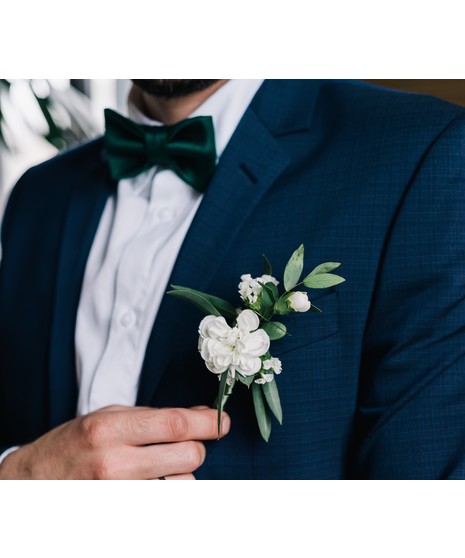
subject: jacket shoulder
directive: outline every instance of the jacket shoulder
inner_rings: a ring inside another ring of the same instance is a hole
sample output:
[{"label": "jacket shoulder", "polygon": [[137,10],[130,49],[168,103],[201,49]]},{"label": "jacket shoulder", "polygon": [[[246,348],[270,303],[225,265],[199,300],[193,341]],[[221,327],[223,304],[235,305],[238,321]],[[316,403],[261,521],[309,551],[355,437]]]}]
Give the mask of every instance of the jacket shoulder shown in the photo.
[{"label": "jacket shoulder", "polygon": [[367,130],[376,129],[380,132],[384,130],[401,132],[407,135],[423,131],[427,134],[443,128],[450,122],[456,118],[465,115],[465,108],[429,95],[395,90],[361,81],[351,80],[330,80],[321,82],[320,99],[323,106],[330,106],[343,120],[349,118],[357,123],[366,125]]},{"label": "jacket shoulder", "polygon": [[19,182],[26,182],[32,180],[37,180],[53,182],[61,179],[65,177],[69,178],[70,173],[83,175],[93,171],[104,164],[104,145],[102,136],[65,150],[50,159],[30,168],[21,178]]}]

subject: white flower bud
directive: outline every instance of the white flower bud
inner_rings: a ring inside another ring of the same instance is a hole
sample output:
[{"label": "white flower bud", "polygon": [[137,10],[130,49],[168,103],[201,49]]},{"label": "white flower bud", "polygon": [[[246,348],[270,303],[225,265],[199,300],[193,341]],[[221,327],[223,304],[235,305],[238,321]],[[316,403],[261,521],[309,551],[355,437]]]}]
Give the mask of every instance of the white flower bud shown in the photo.
[{"label": "white flower bud", "polygon": [[282,364],[280,360],[280,359],[273,357],[264,361],[263,361],[262,365],[264,370],[268,370],[272,369],[275,374],[280,374],[282,371]]},{"label": "white flower bud", "polygon": [[297,312],[307,312],[311,307],[311,303],[308,299],[308,296],[306,292],[294,292],[287,300],[288,307]]}]

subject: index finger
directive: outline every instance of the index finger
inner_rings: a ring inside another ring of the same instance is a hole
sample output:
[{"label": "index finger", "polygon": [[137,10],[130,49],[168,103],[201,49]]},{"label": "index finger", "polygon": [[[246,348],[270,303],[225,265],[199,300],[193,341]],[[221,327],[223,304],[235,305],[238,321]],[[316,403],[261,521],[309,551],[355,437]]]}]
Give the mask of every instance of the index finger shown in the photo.
[{"label": "index finger", "polygon": [[[133,410],[119,414],[114,418],[120,422],[119,427],[124,442],[129,445],[143,445],[194,440],[212,440],[218,438],[217,410],[211,409],[190,409],[180,408],[158,409],[134,408]],[[223,412],[221,423],[221,437],[229,433],[230,423],[230,417]]]}]

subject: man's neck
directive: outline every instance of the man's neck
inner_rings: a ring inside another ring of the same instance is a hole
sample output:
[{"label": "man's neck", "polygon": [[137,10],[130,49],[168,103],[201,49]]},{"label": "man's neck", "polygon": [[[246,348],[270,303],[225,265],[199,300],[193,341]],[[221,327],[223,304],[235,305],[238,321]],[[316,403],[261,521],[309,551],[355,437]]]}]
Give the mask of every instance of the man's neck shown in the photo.
[{"label": "man's neck", "polygon": [[191,114],[210,96],[229,80],[219,80],[206,89],[184,96],[171,99],[153,96],[141,90],[138,86],[134,85],[130,93],[130,100],[143,113],[150,118],[168,125],[174,124],[186,118]]}]

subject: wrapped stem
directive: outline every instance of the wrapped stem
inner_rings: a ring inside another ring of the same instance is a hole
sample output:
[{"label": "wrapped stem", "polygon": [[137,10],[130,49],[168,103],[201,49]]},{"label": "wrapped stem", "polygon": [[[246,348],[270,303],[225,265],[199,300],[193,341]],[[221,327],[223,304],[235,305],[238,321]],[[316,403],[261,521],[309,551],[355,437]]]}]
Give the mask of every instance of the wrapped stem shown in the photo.
[{"label": "wrapped stem", "polygon": [[218,410],[218,439],[220,438],[221,428],[221,419],[222,413],[229,398],[232,393],[235,382],[233,378],[230,384],[227,381],[229,372],[227,371],[221,375],[220,381],[220,385],[217,397],[215,399],[213,406],[215,408]]}]

